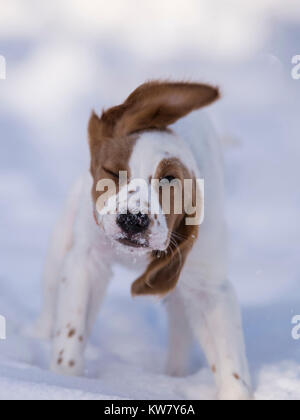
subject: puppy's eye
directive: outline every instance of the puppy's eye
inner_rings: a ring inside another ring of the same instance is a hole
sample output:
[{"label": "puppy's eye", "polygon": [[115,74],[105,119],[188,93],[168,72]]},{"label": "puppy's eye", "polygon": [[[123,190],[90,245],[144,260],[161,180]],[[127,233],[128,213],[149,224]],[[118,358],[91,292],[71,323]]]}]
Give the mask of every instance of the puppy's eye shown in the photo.
[{"label": "puppy's eye", "polygon": [[168,181],[169,183],[176,179],[174,176],[170,175],[166,176],[162,178],[161,177],[161,181]]},{"label": "puppy's eye", "polygon": [[119,173],[117,173],[108,169],[104,167],[103,166],[103,170],[108,174],[113,177],[117,179],[119,179]]}]

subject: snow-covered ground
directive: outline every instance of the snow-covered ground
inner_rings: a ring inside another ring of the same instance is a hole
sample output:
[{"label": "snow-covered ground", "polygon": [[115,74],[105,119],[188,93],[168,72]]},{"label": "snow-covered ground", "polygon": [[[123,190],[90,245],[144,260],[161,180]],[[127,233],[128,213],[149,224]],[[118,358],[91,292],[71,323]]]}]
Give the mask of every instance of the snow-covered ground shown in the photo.
[{"label": "snow-covered ground", "polygon": [[34,320],[40,309],[41,273],[49,234],[62,205],[66,192],[74,180],[87,166],[86,124],[92,106],[97,110],[120,102],[140,83],[149,78],[167,77],[202,80],[220,84],[224,99],[209,110],[224,141],[228,206],[227,210],[231,249],[230,276],[237,289],[242,304],[249,361],[257,399],[300,399],[300,342],[292,339],[292,317],[300,313],[300,229],[299,160],[300,154],[299,129],[300,82],[291,78],[292,56],[299,54],[300,5],[291,0],[230,0],[189,0],[172,0],[144,2],[133,0],[98,1],[56,0],[46,3],[33,0],[0,0],[0,54],[7,59],[7,81],[0,81],[0,130],[1,142],[0,165],[0,314],[7,318],[7,341],[0,341],[0,399],[118,399],[122,398],[211,399],[216,396],[213,379],[197,347],[192,355],[189,376],[180,380],[163,375],[166,352],[166,318],[161,304],[153,299],[131,299],[129,293],[133,275],[116,266],[116,274],[94,330],[87,354],[86,378],[67,378],[54,375],[48,369],[50,346],[21,335],[22,329]]},{"label": "snow-covered ground", "polygon": [[[9,322],[8,337],[7,341],[1,343],[0,356],[0,399],[214,399],[216,392],[211,372],[206,367],[202,356],[197,348],[191,358],[192,361],[189,374],[186,378],[171,378],[164,375],[164,368],[166,348],[166,326],[165,313],[159,304],[148,299],[131,300],[129,293],[129,278],[119,269],[118,274],[97,322],[90,345],[87,351],[87,369],[85,378],[74,378],[60,377],[48,371],[50,347],[48,343],[44,343],[20,336],[19,328],[29,320],[37,307],[36,293],[33,287],[29,287],[16,298],[17,293],[6,283],[2,293],[1,307]],[[244,306],[245,329],[252,375],[257,399],[300,399],[300,367],[299,344],[291,339],[291,317],[299,307],[299,303],[282,302],[278,300],[264,304]]]}]

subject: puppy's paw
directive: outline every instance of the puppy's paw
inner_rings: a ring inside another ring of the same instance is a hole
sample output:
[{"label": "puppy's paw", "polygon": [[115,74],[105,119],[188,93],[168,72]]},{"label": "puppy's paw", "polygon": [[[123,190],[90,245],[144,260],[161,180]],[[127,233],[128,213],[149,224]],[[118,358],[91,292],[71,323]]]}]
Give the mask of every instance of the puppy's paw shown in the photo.
[{"label": "puppy's paw", "polygon": [[83,360],[75,359],[70,359],[66,357],[62,354],[57,355],[59,356],[53,357],[51,365],[51,371],[57,374],[67,376],[83,376],[84,372],[84,364]]},{"label": "puppy's paw", "polygon": [[249,401],[254,399],[253,393],[252,393],[251,389],[236,376],[234,377],[235,381],[231,381],[221,387],[218,394],[218,399],[222,401]]},{"label": "puppy's paw", "polygon": [[187,376],[188,372],[188,370],[186,364],[183,364],[168,362],[166,367],[166,371],[165,372],[167,376],[176,377],[183,377]]}]

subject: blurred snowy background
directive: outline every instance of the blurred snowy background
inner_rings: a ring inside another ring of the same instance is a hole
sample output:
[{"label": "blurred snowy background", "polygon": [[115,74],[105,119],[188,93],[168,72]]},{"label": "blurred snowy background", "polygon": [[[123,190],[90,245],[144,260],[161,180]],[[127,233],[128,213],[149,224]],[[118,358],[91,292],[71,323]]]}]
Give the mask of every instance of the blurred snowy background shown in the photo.
[{"label": "blurred snowy background", "polygon": [[[1,142],[0,165],[0,312],[8,320],[8,340],[0,343],[0,398],[214,398],[213,380],[207,369],[186,379],[171,379],[161,375],[166,343],[164,311],[150,300],[129,300],[129,275],[119,270],[93,337],[93,343],[100,345],[100,352],[89,348],[89,379],[58,378],[47,372],[48,346],[20,337],[17,331],[37,315],[40,305],[40,281],[48,237],[71,184],[88,166],[86,125],[92,108],[98,110],[122,102],[137,85],[150,78],[167,78],[203,81],[220,85],[224,99],[207,111],[215,122],[225,145],[226,178],[228,197],[228,218],[231,246],[231,278],[237,289],[243,305],[248,351],[257,398],[300,398],[300,343],[291,339],[291,316],[300,313],[300,223],[299,168],[300,148],[299,133],[300,81],[292,78],[292,57],[300,53],[300,4],[298,0],[117,0],[54,0],[47,2],[36,0],[0,0],[0,52],[7,60],[7,79],[0,81],[0,134]],[[197,356],[191,372],[199,368]]]}]

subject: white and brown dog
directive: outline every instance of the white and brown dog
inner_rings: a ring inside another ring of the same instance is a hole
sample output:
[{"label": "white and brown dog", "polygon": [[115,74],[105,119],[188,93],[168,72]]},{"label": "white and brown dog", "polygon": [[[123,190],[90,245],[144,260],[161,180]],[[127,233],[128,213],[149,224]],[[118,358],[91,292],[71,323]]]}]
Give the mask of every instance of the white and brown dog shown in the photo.
[{"label": "white and brown dog", "polygon": [[[45,299],[43,312],[36,328],[40,336],[53,338],[53,354],[51,368],[56,372],[69,375],[82,375],[84,368],[84,349],[111,276],[113,263],[119,260],[125,263],[138,259],[142,275],[133,283],[132,294],[166,296],[170,330],[167,372],[172,375],[183,374],[190,344],[190,330],[201,344],[217,381],[219,399],[248,399],[252,396],[244,344],[240,313],[233,290],[227,279],[226,254],[226,239],[223,206],[223,175],[220,148],[215,135],[204,123],[199,130],[184,140],[167,127],[193,111],[210,104],[219,98],[218,90],[207,85],[186,83],[151,82],[140,86],[122,105],[106,110],[100,118],[93,112],[89,125],[89,142],[91,154],[91,171],[75,187],[55,232],[46,265],[45,276]],[[160,211],[148,215],[149,204],[144,189],[135,189],[134,180],[143,179],[151,192],[151,200],[161,204],[161,190],[152,192],[152,179],[170,180],[205,179],[205,217],[202,225],[190,223],[187,212],[175,212],[173,206],[169,214]],[[116,183],[122,170],[127,172],[128,180],[99,207],[97,203],[105,192],[98,189],[99,181],[107,179]],[[124,207],[123,193],[125,189],[130,194],[139,192],[140,208],[138,212],[131,206]],[[117,201],[120,210],[115,211]]]}]

